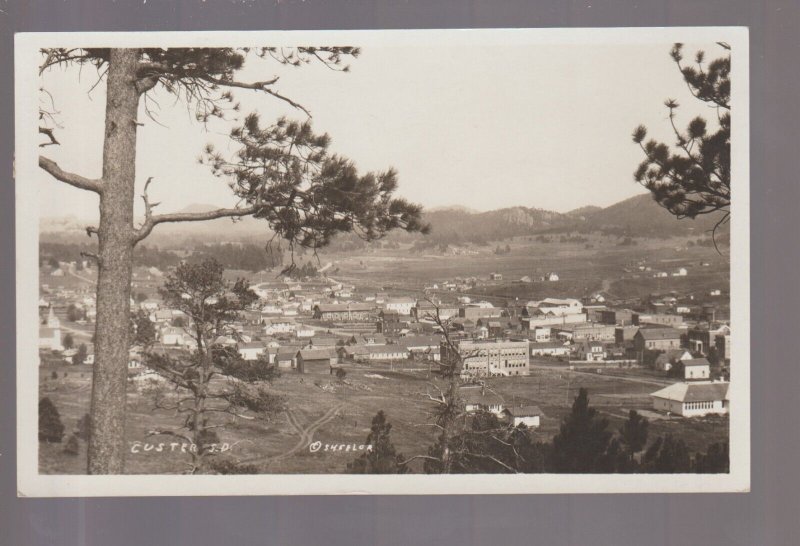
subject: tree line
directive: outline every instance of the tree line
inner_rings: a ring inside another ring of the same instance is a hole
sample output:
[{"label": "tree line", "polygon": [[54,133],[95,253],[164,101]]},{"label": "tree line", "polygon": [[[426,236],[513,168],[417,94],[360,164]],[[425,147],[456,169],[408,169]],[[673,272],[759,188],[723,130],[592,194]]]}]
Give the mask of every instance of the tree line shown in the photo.
[{"label": "tree line", "polygon": [[617,431],[610,430],[608,419],[602,417],[589,404],[588,391],[582,388],[574,401],[571,411],[562,421],[558,434],[549,442],[538,441],[533,430],[521,425],[515,427],[504,423],[492,412],[478,412],[472,415],[468,426],[450,437],[446,445],[451,460],[446,468],[442,463],[441,454],[445,448],[440,438],[428,449],[428,455],[411,457],[398,453],[391,440],[391,424],[382,410],[373,418],[371,430],[365,441],[372,449],[361,454],[347,465],[346,472],[364,474],[406,473],[411,471],[410,462],[422,458],[424,473],[567,473],[574,474],[597,473],[729,473],[729,447],[727,442],[712,443],[705,452],[692,452],[684,441],[670,434],[659,436],[649,443],[649,421],[632,409],[627,419]]}]

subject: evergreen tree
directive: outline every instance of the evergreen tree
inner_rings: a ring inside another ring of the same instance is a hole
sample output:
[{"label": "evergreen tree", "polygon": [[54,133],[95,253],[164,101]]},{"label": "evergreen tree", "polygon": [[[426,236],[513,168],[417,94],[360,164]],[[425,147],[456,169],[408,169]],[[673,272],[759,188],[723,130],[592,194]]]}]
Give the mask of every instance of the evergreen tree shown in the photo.
[{"label": "evergreen tree", "polygon": [[630,410],[628,419],[620,429],[621,440],[625,444],[628,454],[631,456],[641,451],[647,443],[649,423],[648,419],[642,416],[636,410]]},{"label": "evergreen tree", "polygon": [[687,473],[691,471],[691,457],[687,446],[683,440],[674,438],[670,433],[665,436],[660,437],[646,450],[643,461],[643,471],[649,473]]},{"label": "evergreen tree", "polygon": [[694,472],[701,473],[730,473],[729,446],[728,442],[710,444],[705,454],[701,453],[696,454],[694,464]]},{"label": "evergreen tree", "polygon": [[91,418],[90,414],[86,413],[77,423],[77,429],[76,434],[78,437],[80,439],[88,442],[91,428]]},{"label": "evergreen tree", "polygon": [[652,140],[644,142],[648,132],[642,124],[633,131],[633,141],[641,147],[645,156],[634,175],[635,180],[647,188],[658,203],[679,218],[694,218],[701,215],[720,212],[721,216],[713,231],[730,219],[730,139],[731,117],[730,90],[731,47],[723,43],[718,44],[726,53],[706,64],[704,50],[696,51],[694,67],[683,63],[683,44],[676,43],[670,53],[692,95],[716,111],[716,129],[711,131],[705,118],[699,116],[690,121],[685,131],[680,130],[675,121],[679,104],[673,98],[665,101],[671,126],[676,138],[672,153],[669,145]]},{"label": "evergreen tree", "polygon": [[246,280],[240,279],[232,283],[224,279],[224,267],[212,258],[196,264],[183,263],[168,275],[163,286],[159,291],[164,302],[171,308],[180,310],[193,319],[188,329],[194,338],[195,348],[191,353],[175,355],[145,350],[146,365],[174,386],[169,391],[159,390],[155,392],[156,407],[174,412],[183,419],[179,427],[151,430],[150,435],[171,436],[195,445],[196,449],[191,454],[190,473],[212,473],[210,444],[219,442],[218,432],[243,415],[265,418],[283,409],[282,398],[267,391],[264,385],[278,376],[277,369],[264,358],[254,361],[245,361],[235,348],[216,345],[216,339],[221,336],[235,335],[233,325],[240,317],[241,312],[251,307],[258,299]]},{"label": "evergreen tree", "polygon": [[[359,175],[352,161],[328,153],[329,137],[312,133],[310,122],[279,121],[264,127],[254,112],[229,132],[236,150],[230,160],[208,147],[205,156],[217,174],[226,178],[241,206],[210,211],[154,214],[156,204],[148,200],[149,179],[144,188],[145,220],[139,227],[134,224],[137,136],[141,111],[152,118],[152,106],[159,96],[171,95],[192,110],[200,123],[238,115],[239,107],[231,91],[248,90],[283,102],[311,117],[308,109],[276,90],[277,77],[259,81],[243,81],[239,78],[249,58],[296,68],[317,61],[337,71],[347,71],[346,61],[359,55],[358,48],[350,46],[321,47],[310,46],[289,48],[43,48],[40,75],[51,69],[70,70],[77,79],[83,69],[94,69],[106,89],[102,175],[97,179],[66,171],[44,154],[39,155],[39,166],[58,181],[98,195],[100,222],[86,229],[87,234],[97,236],[97,315],[92,397],[93,429],[88,454],[88,471],[92,474],[118,474],[124,472],[124,440],[128,352],[131,340],[130,303],[134,248],[160,224],[253,216],[264,220],[271,231],[294,247],[322,248],[339,232],[355,232],[366,239],[377,239],[396,227],[412,231],[428,231],[421,221],[421,207],[393,197],[398,184],[395,171]],[[41,110],[39,133],[44,136],[39,148],[59,145],[52,113]]]},{"label": "evergreen tree", "polygon": [[74,339],[72,335],[72,334],[67,333],[64,337],[62,343],[63,347],[68,350],[73,348],[74,346]]},{"label": "evergreen tree", "polygon": [[81,343],[78,347],[77,352],[72,358],[72,365],[82,365],[85,361],[88,355],[88,351],[85,344]]},{"label": "evergreen tree", "polygon": [[366,442],[370,449],[362,453],[352,462],[347,465],[347,472],[355,474],[403,474],[408,472],[408,468],[403,463],[404,459],[401,454],[397,454],[394,446],[391,441],[390,434],[392,425],[386,421],[386,417],[382,409],[372,418],[371,431],[367,437]]},{"label": "evergreen tree", "polygon": [[56,407],[48,397],[40,399],[39,406],[39,426],[38,433],[39,441],[51,443],[61,443],[64,433],[64,426],[61,421],[60,415]]},{"label": "evergreen tree", "polygon": [[562,422],[559,432],[553,439],[551,466],[554,472],[563,473],[588,473],[601,472],[603,463],[602,459],[605,455],[612,435],[607,429],[609,423],[607,419],[598,417],[597,410],[589,406],[588,390],[581,388],[573,404],[571,413]]},{"label": "evergreen tree", "polygon": [[76,456],[79,454],[79,444],[77,436],[75,434],[71,434],[66,442],[63,450],[65,454]]}]

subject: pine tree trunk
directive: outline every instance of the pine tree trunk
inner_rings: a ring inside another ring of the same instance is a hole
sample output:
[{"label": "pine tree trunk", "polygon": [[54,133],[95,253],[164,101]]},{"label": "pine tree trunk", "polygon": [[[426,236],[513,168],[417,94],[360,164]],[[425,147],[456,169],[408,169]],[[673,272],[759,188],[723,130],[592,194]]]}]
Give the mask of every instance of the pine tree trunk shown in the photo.
[{"label": "pine tree trunk", "polygon": [[96,337],[91,406],[92,428],[88,452],[88,473],[93,474],[118,474],[124,471],[126,387],[130,334],[130,300],[132,269],[133,231],[133,213],[137,116],[139,96],[134,83],[138,51],[130,49],[112,49],[107,76],[107,96],[103,158],[103,190],[100,198],[99,249]]}]

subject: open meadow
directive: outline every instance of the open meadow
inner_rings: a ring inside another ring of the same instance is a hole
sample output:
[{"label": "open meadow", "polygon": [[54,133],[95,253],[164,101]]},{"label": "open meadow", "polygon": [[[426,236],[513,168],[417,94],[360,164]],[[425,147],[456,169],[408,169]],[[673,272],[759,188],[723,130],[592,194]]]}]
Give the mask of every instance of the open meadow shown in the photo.
[{"label": "open meadow", "polygon": [[[219,431],[220,442],[231,445],[229,453],[235,461],[254,465],[264,473],[342,473],[357,454],[353,450],[364,444],[374,415],[384,409],[392,426],[392,440],[399,452],[408,457],[425,453],[434,440],[435,429],[429,425],[433,406],[425,394],[437,392],[431,383],[439,380],[429,374],[428,367],[412,362],[400,362],[390,366],[348,366],[346,380],[340,381],[326,373],[285,373],[269,387],[270,392],[284,397],[285,409],[270,416],[268,420],[237,420]],[[630,409],[636,409],[651,419],[650,438],[670,433],[686,442],[691,451],[705,450],[710,443],[728,440],[728,417],[672,418],[650,411],[652,405],[648,394],[663,387],[664,380],[631,370],[604,370],[598,374],[594,368],[575,370],[542,362],[533,364],[530,377],[486,379],[486,389],[501,396],[506,405],[538,405],[545,415],[536,434],[538,440],[548,441],[557,433],[562,418],[568,413],[579,388],[588,388],[591,405],[610,421],[609,430],[618,430]],[[168,444],[177,440],[166,437],[148,437],[148,431],[158,428],[180,428],[181,418],[173,413],[154,409],[153,397],[143,389],[129,388],[126,438],[129,448],[125,472],[133,474],[181,473],[190,455]],[[68,436],[76,427],[78,420],[89,410],[90,368],[86,366],[43,366],[41,370],[40,397],[48,396],[58,408]],[[42,473],[65,474],[85,472],[85,442],[80,442],[81,448],[78,456],[63,453],[63,444],[40,443],[40,469]],[[346,446],[339,450],[325,449],[326,445]],[[160,452],[155,448],[160,441],[165,444]]]}]

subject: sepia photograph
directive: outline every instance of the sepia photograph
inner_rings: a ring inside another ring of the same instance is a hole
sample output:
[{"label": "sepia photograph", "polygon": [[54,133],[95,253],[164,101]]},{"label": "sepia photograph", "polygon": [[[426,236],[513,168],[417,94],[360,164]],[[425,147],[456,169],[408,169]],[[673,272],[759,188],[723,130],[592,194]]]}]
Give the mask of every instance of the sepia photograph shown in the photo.
[{"label": "sepia photograph", "polygon": [[700,492],[749,491],[750,451],[748,29],[732,27],[676,28],[107,33],[22,33],[15,42],[18,494],[22,496]]}]

